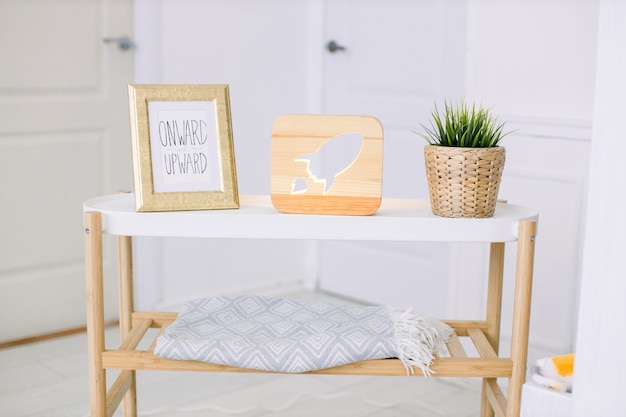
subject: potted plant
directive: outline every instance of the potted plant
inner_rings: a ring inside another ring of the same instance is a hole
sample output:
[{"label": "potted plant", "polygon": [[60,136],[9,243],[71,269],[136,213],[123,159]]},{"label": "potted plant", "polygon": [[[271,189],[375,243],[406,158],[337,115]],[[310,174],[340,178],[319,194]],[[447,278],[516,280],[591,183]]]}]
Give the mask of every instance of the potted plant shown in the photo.
[{"label": "potted plant", "polygon": [[421,125],[424,131],[416,133],[427,141],[424,151],[427,178],[432,211],[436,215],[446,217],[474,217],[478,218],[491,217],[495,210],[500,182],[505,160],[505,150],[499,143],[509,132],[504,132],[504,123],[500,123],[490,110],[474,104],[470,105],[461,99],[456,105],[446,102],[444,111],[440,112],[436,104],[431,112],[430,127]]}]

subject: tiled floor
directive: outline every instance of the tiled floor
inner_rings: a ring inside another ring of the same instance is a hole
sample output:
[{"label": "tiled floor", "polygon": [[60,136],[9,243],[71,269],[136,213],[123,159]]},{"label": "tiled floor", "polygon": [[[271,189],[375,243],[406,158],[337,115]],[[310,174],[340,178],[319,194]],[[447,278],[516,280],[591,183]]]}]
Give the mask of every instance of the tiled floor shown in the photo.
[{"label": "tiled floor", "polygon": [[[300,417],[317,416],[334,417],[410,417],[478,417],[480,398],[480,381],[475,379],[339,376],[307,375],[281,375],[143,371],[137,373],[139,416],[181,417],[185,416]],[[81,334],[0,350],[0,417],[89,417],[89,409],[86,342],[86,334]],[[109,329],[106,336],[107,346],[114,347],[119,341],[116,329]],[[114,374],[107,377],[110,384],[114,378]],[[122,413],[119,409],[114,417],[121,417]]]}]

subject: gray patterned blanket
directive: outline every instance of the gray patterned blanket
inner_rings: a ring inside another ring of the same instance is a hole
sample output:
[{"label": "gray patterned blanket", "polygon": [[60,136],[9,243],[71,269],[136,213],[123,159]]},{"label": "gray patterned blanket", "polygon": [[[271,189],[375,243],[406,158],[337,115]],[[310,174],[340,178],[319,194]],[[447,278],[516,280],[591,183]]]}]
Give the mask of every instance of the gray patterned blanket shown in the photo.
[{"label": "gray patterned blanket", "polygon": [[194,360],[259,370],[293,373],[298,373],[327,368],[363,360],[390,358],[399,358],[411,374],[415,365],[427,375],[431,374],[430,367],[435,352],[441,350],[452,331],[447,325],[435,319],[415,314],[409,309],[384,306],[365,306],[353,304],[339,304],[318,300],[290,299],[251,295],[191,300],[184,304],[177,318],[158,339],[154,352],[158,356],[171,359]]}]

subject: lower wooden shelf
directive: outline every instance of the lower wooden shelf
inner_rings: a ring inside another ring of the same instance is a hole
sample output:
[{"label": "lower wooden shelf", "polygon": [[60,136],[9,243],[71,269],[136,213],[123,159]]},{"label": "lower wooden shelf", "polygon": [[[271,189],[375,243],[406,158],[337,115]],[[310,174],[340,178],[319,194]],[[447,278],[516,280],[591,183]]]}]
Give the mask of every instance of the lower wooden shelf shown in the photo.
[{"label": "lower wooden shelf", "polygon": [[[196,361],[187,361],[166,359],[154,355],[153,350],[157,339],[176,318],[177,313],[145,312],[134,312],[132,316],[133,326],[127,337],[123,340],[118,349],[106,350],[102,353],[102,366],[106,369],[152,370],[262,373],[268,371],[262,371]],[[513,363],[511,359],[498,357],[488,341],[483,331],[485,324],[479,321],[445,321],[455,330],[446,345],[447,349],[446,354],[438,356],[430,367],[434,377],[457,377],[508,378],[512,376]],[[309,372],[313,374],[344,375],[394,376],[407,376],[407,370],[399,359],[381,359],[356,362],[330,368]],[[148,337],[147,333],[150,328],[160,329],[150,342],[149,349],[139,350],[136,347]],[[470,356],[458,337],[465,336],[473,343],[477,356]],[[423,376],[422,371],[416,367],[410,376]]]},{"label": "lower wooden shelf", "polygon": [[[132,329],[121,343],[118,349],[107,349],[101,353],[102,369],[118,369],[122,370],[106,395],[109,410],[116,409],[134,379],[132,371],[143,370],[195,371],[206,372],[265,373],[270,372],[188,360],[174,360],[158,357],[153,352],[157,339],[176,318],[178,313],[150,312],[133,312],[132,317]],[[478,321],[444,321],[455,330],[446,345],[447,353],[437,356],[431,365],[432,377],[472,377],[491,378],[484,388],[488,400],[498,416],[503,416],[506,408],[506,399],[495,379],[500,377],[509,378],[513,375],[513,362],[510,358],[499,358],[488,341],[484,331],[487,326],[486,322]],[[394,358],[386,359],[361,361],[310,372],[309,374],[381,376],[424,376],[420,369],[416,367],[410,375],[400,360]],[[477,355],[471,356],[461,342],[459,337],[465,337],[470,340]],[[147,334],[149,329],[158,329],[156,336]],[[148,349],[136,349],[142,343],[149,344]]]}]

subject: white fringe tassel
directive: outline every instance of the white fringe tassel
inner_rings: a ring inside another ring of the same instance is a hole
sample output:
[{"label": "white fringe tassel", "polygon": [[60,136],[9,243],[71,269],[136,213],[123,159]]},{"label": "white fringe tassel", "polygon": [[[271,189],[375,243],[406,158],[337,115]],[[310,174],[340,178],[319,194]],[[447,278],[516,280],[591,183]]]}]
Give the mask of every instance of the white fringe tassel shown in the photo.
[{"label": "white fringe tassel", "polygon": [[426,316],[421,316],[413,313],[411,308],[388,307],[389,316],[394,324],[395,334],[398,347],[398,357],[406,368],[407,374],[414,374],[414,367],[419,367],[425,376],[429,376],[433,374],[430,368],[435,353],[445,352],[445,343],[449,338],[453,331],[451,327],[440,321]]}]

